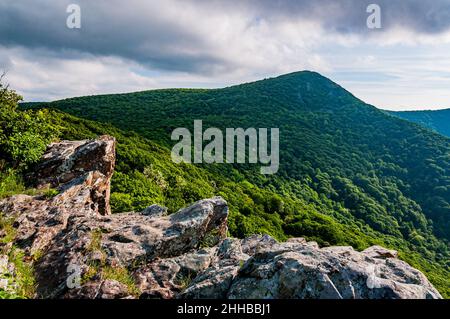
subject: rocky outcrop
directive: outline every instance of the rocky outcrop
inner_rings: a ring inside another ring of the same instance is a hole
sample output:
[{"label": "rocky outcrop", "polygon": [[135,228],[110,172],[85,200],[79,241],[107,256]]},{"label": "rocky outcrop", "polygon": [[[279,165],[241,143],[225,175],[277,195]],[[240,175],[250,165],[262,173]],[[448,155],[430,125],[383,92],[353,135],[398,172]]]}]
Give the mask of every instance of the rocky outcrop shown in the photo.
[{"label": "rocky outcrop", "polygon": [[35,169],[29,179],[34,180],[37,188],[42,188],[47,186],[54,187],[60,187],[64,190],[82,182],[88,180],[91,184],[91,191],[92,203],[96,204],[95,210],[102,215],[109,215],[111,212],[109,204],[110,194],[110,181],[114,171],[115,161],[115,150],[116,142],[114,138],[107,136],[102,136],[96,140],[74,141],[65,141],[58,143],[54,143],[49,146],[41,162]]},{"label": "rocky outcrop", "polygon": [[438,292],[428,281],[422,273],[397,258],[396,252],[376,246],[359,253],[350,247],[335,247],[319,248],[316,243],[299,238],[280,243],[268,236],[254,236],[240,240],[227,237],[228,206],[222,198],[214,198],[200,201],[172,215],[167,215],[167,209],[154,205],[140,213],[110,214],[109,203],[109,189],[115,159],[113,138],[105,136],[95,140],[51,144],[34,176],[38,186],[48,185],[58,188],[59,194],[52,198],[20,195],[12,197],[0,202],[0,210],[4,215],[15,219],[16,236],[13,242],[29,256],[39,256],[34,263],[38,287],[36,296],[46,298],[211,298],[321,298],[344,299],[367,298],[441,298]]},{"label": "rocky outcrop", "polygon": [[40,164],[36,167],[35,172],[32,176],[36,179],[36,184],[41,186],[47,184],[54,186],[59,186],[86,174],[86,172],[93,171],[97,171],[102,174],[109,180],[114,170],[115,160],[115,148],[116,144],[115,139],[109,136],[102,136],[95,140],[73,141],[65,141],[51,144],[44,155]]}]

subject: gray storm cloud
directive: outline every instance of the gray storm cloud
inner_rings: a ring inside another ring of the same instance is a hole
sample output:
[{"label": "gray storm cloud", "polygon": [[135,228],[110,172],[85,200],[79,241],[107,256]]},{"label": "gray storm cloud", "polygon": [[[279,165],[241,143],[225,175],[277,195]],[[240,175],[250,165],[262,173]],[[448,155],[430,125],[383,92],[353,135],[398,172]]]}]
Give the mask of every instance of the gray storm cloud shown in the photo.
[{"label": "gray storm cloud", "polygon": [[207,46],[204,40],[180,25],[175,21],[171,21],[165,18],[163,12],[147,5],[145,1],[77,1],[82,10],[82,27],[79,31],[66,28],[66,22],[67,16],[66,7],[74,1],[27,0],[18,2],[6,0],[0,3],[0,45],[7,46],[20,46],[30,48],[43,48],[65,54],[70,50],[104,56],[117,56],[144,64],[158,69],[171,70],[195,71],[202,72],[224,62],[219,59],[212,54],[202,52]]},{"label": "gray storm cloud", "polygon": [[[383,15],[383,27],[387,29],[399,26],[421,33],[440,33],[450,29],[450,0],[434,0],[430,1],[418,0],[316,0],[312,1],[306,0],[294,0],[290,1],[284,0],[275,1],[269,0],[244,0],[244,3],[267,16],[282,16],[292,18],[300,18],[317,20],[329,30],[332,31],[346,33],[351,33],[368,32],[365,23],[367,18],[366,9],[370,4],[376,4],[381,7]],[[230,3],[230,1],[218,0],[212,0],[213,3],[218,4]]]},{"label": "gray storm cloud", "polygon": [[[270,24],[291,21],[305,20],[315,22],[327,32],[346,35],[350,34],[370,36],[365,23],[367,17],[366,8],[369,3],[378,3],[382,9],[384,30],[396,27],[401,27],[423,34],[438,34],[450,29],[450,0],[435,0],[431,1],[415,0],[394,1],[384,0],[294,0],[290,1],[256,0],[232,1],[217,0],[167,1],[71,0],[3,0],[0,4],[0,45],[7,47],[43,48],[55,54],[65,54],[69,51],[104,56],[115,56],[160,70],[190,72],[202,74],[225,72],[236,67],[233,57],[228,57],[221,53],[222,48],[216,44],[220,36],[215,32],[219,24],[226,23],[229,16],[237,16],[250,26],[256,21],[266,21]],[[82,29],[76,31],[65,28],[65,22],[67,17],[66,8],[71,3],[78,3],[82,9]],[[224,18],[210,19],[209,14]]]}]

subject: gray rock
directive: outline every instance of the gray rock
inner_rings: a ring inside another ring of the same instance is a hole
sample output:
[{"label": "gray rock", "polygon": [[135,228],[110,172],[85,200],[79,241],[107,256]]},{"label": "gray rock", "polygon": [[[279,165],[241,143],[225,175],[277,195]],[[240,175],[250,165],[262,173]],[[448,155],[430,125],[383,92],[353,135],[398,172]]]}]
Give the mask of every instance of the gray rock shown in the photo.
[{"label": "gray rock", "polygon": [[155,204],[148,207],[141,212],[142,215],[152,217],[159,217],[166,216],[168,212],[166,207],[163,207]]},{"label": "gray rock", "polygon": [[106,280],[101,283],[100,289],[96,297],[98,299],[122,299],[126,298],[131,296],[130,295],[127,286],[115,280]]},{"label": "gray rock", "polygon": [[437,291],[420,272],[394,257],[383,254],[384,258],[374,257],[373,252],[379,250],[379,247],[373,247],[363,252],[356,252],[350,247],[330,247],[322,249],[308,245],[289,247],[288,251],[282,250],[287,244],[279,244],[253,255],[235,277],[227,295],[228,298],[264,298],[339,299],[381,299],[442,298]]},{"label": "gray rock", "polygon": [[115,280],[108,279],[103,281],[95,281],[89,282],[83,285],[83,287],[72,290],[63,297],[66,299],[72,298],[81,299],[129,299],[134,297],[130,294],[126,285]]},{"label": "gray rock", "polygon": [[398,255],[397,251],[393,250],[389,250],[385,248],[378,246],[373,246],[363,251],[363,253],[367,256],[374,258],[396,258],[399,256]]},{"label": "gray rock", "polygon": [[112,137],[108,136],[102,136],[95,140],[73,141],[63,141],[59,143],[54,143],[49,146],[41,162],[35,169],[29,179],[34,180],[37,188],[42,188],[47,186],[56,187],[72,182],[79,183],[87,178],[87,172],[93,172],[95,177],[102,176],[102,180],[93,188],[91,196],[98,205],[97,209],[102,215],[106,215],[110,214],[109,198],[110,198],[110,180],[114,170],[116,154],[115,153],[116,140]]}]

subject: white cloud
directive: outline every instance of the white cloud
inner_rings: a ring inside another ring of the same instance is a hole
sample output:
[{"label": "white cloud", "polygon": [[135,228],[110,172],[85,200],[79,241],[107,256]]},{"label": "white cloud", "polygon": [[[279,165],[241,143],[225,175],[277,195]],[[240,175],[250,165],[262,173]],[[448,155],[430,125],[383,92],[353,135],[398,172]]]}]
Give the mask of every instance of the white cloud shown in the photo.
[{"label": "white cloud", "polygon": [[[447,58],[450,46],[450,33],[441,30],[447,23],[442,15],[436,15],[437,6],[426,15],[439,17],[437,32],[432,19],[416,19],[426,30],[420,33],[410,21],[422,16],[420,12],[404,10],[405,18],[398,20],[392,19],[391,27],[380,31],[363,30],[366,12],[348,14],[343,8],[360,10],[348,0],[341,7],[326,0],[321,2],[334,10],[326,12],[314,3],[302,1],[282,1],[276,5],[270,1],[233,3],[215,0],[206,2],[169,0],[161,1],[130,0],[125,3],[117,0],[80,1],[83,21],[81,31],[71,31],[65,28],[65,5],[71,1],[36,0],[19,2],[6,0],[0,6],[1,11],[11,13],[0,24],[0,68],[9,68],[9,82],[29,100],[50,100],[73,96],[134,91],[166,87],[221,87],[305,69],[317,71],[329,76],[366,101],[381,107],[402,108],[424,107],[429,108],[450,107],[449,80],[450,62]],[[402,13],[392,9],[388,16],[393,17]],[[45,10],[32,9],[42,3]],[[17,20],[9,20],[13,12]],[[424,4],[417,4],[417,8],[422,8]],[[329,27],[333,22],[338,27]]]},{"label": "white cloud", "polygon": [[132,71],[133,63],[127,63],[118,58],[110,57],[97,57],[87,56],[76,59],[69,59],[49,57],[45,51],[39,50],[28,51],[21,48],[0,48],[3,53],[7,53],[10,57],[10,62],[7,68],[7,79],[13,89],[14,88],[28,100],[44,101],[67,97],[89,95],[94,94],[113,93],[147,89],[156,86],[156,82],[152,79],[138,74]]}]

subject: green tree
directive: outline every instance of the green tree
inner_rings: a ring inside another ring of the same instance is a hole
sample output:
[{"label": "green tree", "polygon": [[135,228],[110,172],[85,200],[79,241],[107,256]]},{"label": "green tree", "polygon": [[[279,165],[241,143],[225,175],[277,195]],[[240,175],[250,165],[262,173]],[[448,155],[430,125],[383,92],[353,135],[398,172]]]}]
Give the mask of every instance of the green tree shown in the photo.
[{"label": "green tree", "polygon": [[49,123],[47,119],[47,115],[48,111],[43,110],[33,111],[22,111],[18,110],[18,104],[23,98],[3,82],[5,74],[0,76],[0,160],[7,163],[16,168],[20,166],[25,167],[38,161],[45,150],[47,145],[56,134],[56,128]]}]

